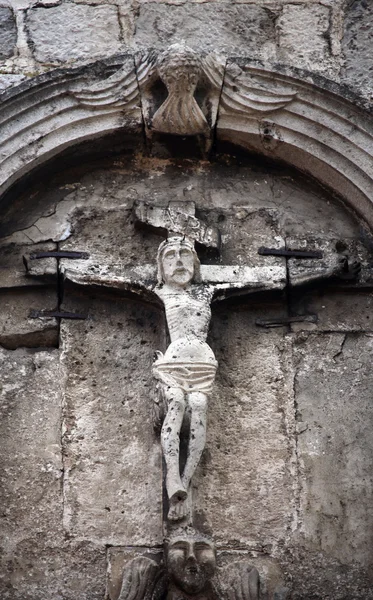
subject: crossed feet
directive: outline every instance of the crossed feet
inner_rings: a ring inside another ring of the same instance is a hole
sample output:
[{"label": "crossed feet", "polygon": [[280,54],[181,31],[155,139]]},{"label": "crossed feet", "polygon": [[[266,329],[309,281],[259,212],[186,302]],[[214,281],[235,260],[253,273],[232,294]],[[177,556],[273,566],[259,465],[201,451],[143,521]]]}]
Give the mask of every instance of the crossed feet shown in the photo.
[{"label": "crossed feet", "polygon": [[183,519],[188,516],[190,510],[188,500],[188,494],[185,488],[180,486],[177,490],[173,492],[171,496],[169,496],[169,503],[168,520],[174,521],[178,521]]}]

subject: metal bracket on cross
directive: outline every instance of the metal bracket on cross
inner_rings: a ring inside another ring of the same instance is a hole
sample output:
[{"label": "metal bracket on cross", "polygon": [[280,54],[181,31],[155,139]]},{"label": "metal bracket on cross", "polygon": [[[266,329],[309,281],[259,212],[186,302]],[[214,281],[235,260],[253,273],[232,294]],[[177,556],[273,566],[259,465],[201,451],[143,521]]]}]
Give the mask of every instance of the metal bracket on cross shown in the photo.
[{"label": "metal bracket on cross", "polygon": [[195,202],[183,202],[173,201],[169,203],[167,207],[161,207],[142,201],[135,204],[134,209],[135,222],[139,225],[144,225],[149,226],[162,235],[170,236],[177,235],[183,235],[206,247],[220,250],[221,242],[221,238],[220,233],[217,227],[208,225],[195,217]]}]

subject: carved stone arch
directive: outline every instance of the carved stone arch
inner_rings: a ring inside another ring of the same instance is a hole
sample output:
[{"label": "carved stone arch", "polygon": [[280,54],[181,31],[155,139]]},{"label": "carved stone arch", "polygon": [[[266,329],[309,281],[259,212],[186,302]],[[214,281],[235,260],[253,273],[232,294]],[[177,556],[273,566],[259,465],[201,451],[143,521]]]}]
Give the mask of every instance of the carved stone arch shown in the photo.
[{"label": "carved stone arch", "polygon": [[[352,96],[350,91],[327,80],[294,69],[264,68],[246,59],[229,60],[226,64],[216,123],[216,141],[228,141],[261,155],[285,162],[308,174],[336,193],[369,224],[373,227],[373,127],[368,107],[360,100]],[[80,68],[56,70],[33,79],[3,93],[0,102],[0,121],[2,134],[0,141],[0,194],[4,194],[11,186],[31,171],[69,147],[116,132],[132,133],[141,137],[144,123],[141,106],[142,87],[134,55],[121,55]]]},{"label": "carved stone arch", "polygon": [[[307,80],[306,75],[298,71],[285,71],[278,68],[267,69],[245,60],[228,60],[223,70],[218,99],[220,100],[216,105],[215,119],[207,123],[215,129],[217,148],[226,147],[226,142],[272,159],[274,162],[282,161],[313,177],[316,180],[340,196],[352,210],[373,227],[372,191],[373,191],[373,153],[371,117],[366,106],[348,95],[348,91],[319,78],[317,80]],[[143,140],[151,121],[147,122],[147,115],[144,109],[145,88],[143,86],[139,64],[134,55],[114,56],[111,60],[95,63],[79,69],[57,70],[36,78],[4,93],[0,104],[0,122],[2,123],[2,138],[0,139],[0,160],[3,169],[0,170],[0,203],[1,203],[1,194],[7,195],[7,201],[12,201],[16,191],[11,187],[19,182],[27,182],[27,175],[47,163],[53,157],[58,159],[68,148],[74,149],[82,142],[97,140],[102,142],[100,147],[104,148],[104,140],[108,135],[116,133],[125,140],[126,133],[140,141]],[[116,340],[118,327],[121,330],[120,339],[134,335],[139,322],[146,322],[149,327],[145,341],[150,340],[149,348],[159,348],[158,344],[163,333],[157,333],[157,328],[153,328],[150,308],[145,317],[142,316],[145,313],[139,312],[139,319],[135,319],[131,313],[129,322],[133,328],[123,328],[123,322],[116,323],[115,315],[123,311],[123,306],[114,307],[116,294],[112,294],[110,299],[99,299],[98,305],[101,303],[101,311],[96,313],[94,328],[95,328],[94,338],[84,337],[90,336],[90,323],[84,332],[83,325],[86,313],[80,312],[72,302],[71,306],[74,311],[69,313],[82,321],[82,329],[73,334],[66,321],[65,338],[70,335],[69,348],[66,345],[64,362],[68,353],[70,362],[64,373],[70,368],[72,372],[80,359],[81,346],[76,344],[76,355],[73,346],[79,335],[93,348],[92,340],[109,340],[105,351],[111,350],[109,356],[114,356],[113,348],[121,348]],[[97,530],[97,539],[104,540],[109,564],[114,565],[116,558],[126,556],[124,549],[120,549],[121,544],[127,543],[137,548],[145,548],[145,543],[157,544],[157,550],[161,541],[157,505],[152,508],[152,515],[157,517],[151,526],[147,523],[147,528],[150,532],[149,537],[144,541],[141,531],[138,539],[133,539],[133,531],[129,526],[124,536],[122,531],[119,535],[115,526],[113,532],[106,523],[119,523],[121,527],[124,511],[117,500],[114,508],[104,503],[104,498],[101,507],[102,520],[99,516]],[[261,564],[258,564],[259,572],[248,563],[244,561],[235,562],[223,571],[225,589],[230,592],[237,587],[237,593],[246,586],[246,599],[256,597],[259,575],[265,580],[265,576],[270,583],[266,583],[273,593],[273,597],[286,598],[287,594],[286,588],[282,588],[282,577],[275,555],[270,557],[270,562],[266,562],[266,556]],[[95,270],[100,263],[95,261],[100,256],[105,258],[102,248],[106,244],[106,237],[101,246],[99,242],[96,246],[92,243],[91,247],[79,246],[80,241],[84,241],[84,236],[77,230],[71,238],[48,237],[47,234],[38,248],[48,253],[49,250],[53,255],[55,250],[71,252],[67,258],[44,257],[49,262],[44,272],[38,261],[28,261],[25,254],[25,263],[36,264],[34,273],[37,278],[35,280],[39,285],[45,275],[50,275],[52,283],[59,279],[56,274],[61,265],[63,267],[63,261],[72,258],[72,254],[79,255],[83,261],[83,268],[85,270],[88,263],[86,262],[85,250],[89,250],[88,259],[91,259]],[[145,593],[145,586],[156,587],[159,594],[163,594],[163,576],[158,563],[143,555],[130,562],[122,582],[119,583],[118,594],[112,598],[126,597],[136,592],[140,598],[140,594],[147,598],[151,596],[148,589]],[[259,362],[268,363],[268,370],[270,371],[271,397],[280,399],[284,389],[284,396],[287,396],[286,387],[272,388],[272,378],[282,382],[285,387],[289,384],[282,375],[282,364],[278,356],[294,350],[289,346],[288,340],[273,343],[268,334],[266,343],[252,341],[250,335],[251,330],[247,327],[247,339],[250,339],[250,344],[253,349],[252,359],[253,366]],[[87,523],[89,519],[85,514],[86,506],[77,502],[77,509],[68,512],[75,502],[74,494],[70,493],[74,486],[74,472],[78,472],[75,465],[74,449],[71,452],[65,466],[58,461],[58,475],[62,473],[66,483],[63,491],[67,531],[72,531],[74,518],[78,522],[77,529],[80,532],[84,531],[82,539],[85,540]],[[342,371],[334,370],[336,360],[342,353],[343,347],[347,351],[347,362],[353,353],[357,356],[371,350],[371,334],[370,333],[360,342],[355,340],[355,331],[348,340],[343,330],[324,332],[325,348],[320,349],[324,353],[322,359],[332,361],[333,373],[340,373]],[[27,342],[32,349],[40,338],[48,343],[45,348],[56,346],[58,337],[56,310],[49,311],[44,309],[53,308],[54,297],[50,300],[50,304],[35,304],[34,307],[43,311],[36,310],[37,319],[49,319],[51,333],[48,333],[48,324],[46,326],[42,322],[40,328],[45,327],[45,330],[41,329],[40,337],[37,329],[34,337],[26,338],[29,333],[22,333],[12,339],[14,346],[8,345],[10,351]],[[56,349],[43,353],[32,362],[31,355],[24,353],[22,347],[18,355],[20,362],[26,354],[27,370],[24,370],[27,375],[32,368],[35,371],[41,361],[53,361],[54,377],[49,377],[50,384],[59,378],[58,366],[60,358]],[[75,387],[80,385],[80,379],[76,378],[68,390],[63,392],[74,401],[71,403],[71,415],[69,406],[66,412],[66,420],[64,415],[60,422],[70,426],[70,418],[76,407],[84,412],[88,403],[82,390]],[[150,465],[148,474],[151,469],[151,489],[158,490],[156,502],[151,502],[155,506],[160,497],[160,478],[153,465],[158,464],[160,466],[160,461],[157,462],[157,446],[149,444],[146,438],[147,447],[150,447],[153,453],[147,462]],[[126,370],[131,371],[131,381],[132,381],[132,372],[138,373],[137,377],[141,390],[147,395],[146,387],[141,376],[142,362],[137,360],[142,353],[135,347],[136,355],[125,356]],[[308,585],[307,594],[312,593],[313,582],[311,580],[314,574],[312,570],[304,575],[310,556],[304,551],[305,558],[300,560],[301,566],[300,575],[298,575],[298,585],[304,585],[304,590]],[[88,377],[82,377],[82,381],[87,381],[87,389],[94,400],[97,394],[96,381],[91,382],[93,378],[90,375],[95,373],[98,364],[101,365],[101,353],[94,358],[97,362],[86,360],[91,366],[88,367]],[[24,276],[23,262],[18,254],[16,257],[17,269],[12,269],[12,286],[20,283],[26,287],[31,280]],[[1,355],[4,359],[4,368],[10,371],[10,377],[18,377],[18,364],[6,349],[0,347]],[[298,494],[298,483],[290,481],[295,468],[293,455],[289,459],[289,472],[281,468],[288,480],[288,487],[292,490],[289,498],[293,498],[293,492]],[[111,241],[107,244],[107,252],[110,253],[112,248],[116,251],[120,246],[121,239],[125,238],[126,230],[123,233],[123,238],[115,238],[109,226],[112,221],[109,219],[104,223]],[[294,416],[294,429],[291,423],[285,437],[281,431],[282,438],[298,435],[298,427],[299,424],[299,434],[306,432],[307,423],[297,422],[297,415]],[[139,402],[137,392],[130,398],[136,410],[140,404],[145,412],[138,414],[138,421],[144,430],[144,440],[147,435],[143,424],[146,422],[145,402]],[[345,580],[343,580],[341,585],[344,585],[343,581],[351,582],[351,586],[364,586],[363,575],[360,576],[357,570],[355,575],[354,567],[347,573]],[[112,388],[108,387],[114,393],[112,395],[117,404],[122,400],[119,395],[123,393],[121,383],[125,380],[117,377],[112,381]],[[103,419],[102,423],[107,423],[103,429],[103,437],[106,445],[109,439],[113,440],[113,445],[119,446],[110,427],[113,421]],[[298,519],[299,507],[294,507],[298,499],[288,501],[286,511],[284,511],[284,519],[286,518],[286,527],[289,532],[288,512],[293,511]],[[65,445],[66,448],[74,438],[79,443],[90,436],[82,436],[77,430],[70,436],[70,430],[67,428],[67,441]],[[307,357],[316,354],[312,341],[300,340],[306,345],[304,353]],[[97,414],[92,414],[91,422],[85,413],[87,432],[96,427]],[[54,293],[63,310],[71,307],[61,302],[61,288],[56,285]],[[221,339],[221,332],[228,327],[223,319],[216,325],[217,339]],[[135,463],[130,468],[140,472],[142,488],[150,504],[151,496],[143,487],[143,474]],[[366,371],[369,372],[369,362],[365,372],[352,381],[352,387],[361,378],[364,385],[367,378]],[[127,512],[132,513],[130,501],[140,505],[135,492],[126,506]],[[96,502],[96,496],[100,496],[93,484],[89,489],[89,502],[93,495]],[[253,320],[252,327],[254,328],[255,324],[266,327],[271,320]],[[312,557],[318,573],[323,571],[319,557]],[[122,263],[119,260],[113,266],[114,277],[122,269]],[[39,396],[38,388],[30,385],[30,397]],[[243,372],[245,368],[248,373],[250,370],[243,360],[236,371]],[[107,469],[107,477],[117,481],[120,479],[116,472],[114,477],[111,470]],[[274,237],[271,233],[277,231],[268,227],[267,239],[272,243]],[[136,231],[139,247],[144,250],[143,240],[140,238],[140,230]],[[242,321],[232,320],[232,330],[238,322],[242,331],[245,328]],[[39,296],[35,296],[38,302],[42,298],[44,303],[46,297],[43,288]],[[312,239],[308,240],[308,218],[305,225],[305,239],[312,244]],[[253,386],[253,394],[260,392],[261,395],[263,392],[258,384]],[[182,213],[189,223],[195,224],[191,215]],[[114,410],[112,412],[104,408],[112,414],[118,427],[122,426],[122,423],[117,423],[118,419]],[[355,531],[351,532],[352,545],[356,550]],[[129,198],[128,211],[132,214],[133,197]],[[138,453],[135,446],[128,444],[129,452]],[[126,406],[123,415],[127,415],[135,411]],[[60,539],[55,530],[48,525],[59,544]],[[105,469],[100,462],[96,472],[103,473]],[[311,367],[306,364],[309,373],[318,370],[311,364]],[[242,214],[233,212],[232,219],[240,218]],[[360,503],[351,501],[353,512]],[[296,266],[294,272],[289,269],[289,278],[296,275]],[[105,311],[106,302],[110,303],[110,313]],[[339,569],[338,580],[342,571],[339,565],[335,567],[335,573]],[[23,302],[29,290],[18,292],[23,295]],[[145,311],[140,301],[136,310]],[[253,546],[255,552],[267,546]],[[91,468],[88,460],[84,477]],[[220,419],[225,430],[226,416]],[[263,500],[265,486],[259,488]],[[267,514],[262,510],[262,503],[258,503],[257,507],[265,515]],[[29,239],[34,246],[38,244],[38,240]],[[111,522],[106,520],[110,512],[113,516]],[[289,545],[293,544],[296,548],[298,541],[293,539]],[[259,243],[254,248],[256,257],[259,249]],[[91,452],[88,444],[82,452]],[[277,533],[271,533],[270,539],[276,539]],[[89,215],[87,220],[93,220],[94,211]],[[60,399],[57,394],[54,400],[56,406]],[[287,418],[287,408],[280,411]],[[129,436],[132,445],[134,437],[132,431]],[[325,593],[328,597],[333,597],[333,592],[330,594],[328,589]],[[24,252],[24,248],[15,248],[16,252]],[[112,323],[104,319],[109,313]],[[70,278],[71,287],[78,283]],[[354,362],[351,367],[357,373],[356,363]],[[102,487],[106,486],[107,479],[102,479]],[[98,449],[98,442],[94,439],[95,451]],[[321,576],[318,590],[324,584]],[[276,477],[280,489],[282,479]],[[275,241],[283,246],[284,239]],[[94,233],[87,238],[90,241],[94,239]],[[44,385],[39,375],[38,385]],[[71,456],[73,466],[71,468],[68,462]],[[250,526],[254,521],[252,514],[250,515]],[[239,521],[237,527],[243,530],[244,528]],[[94,506],[95,516],[98,514],[96,504]],[[322,375],[323,391],[326,384]],[[276,403],[276,414],[281,414]],[[81,480],[83,486],[86,481],[82,475]],[[113,335],[107,333],[112,326]],[[124,371],[119,362],[115,366],[120,365],[121,368],[116,371]],[[118,212],[122,210],[122,205],[117,206]],[[133,385],[128,377],[128,387]],[[103,532],[98,530],[105,523]],[[267,211],[268,221],[272,213]],[[61,554],[61,561],[65,560],[65,555]],[[299,584],[299,580],[305,579],[305,583]],[[149,364],[146,368],[150,378]],[[241,494],[244,502],[246,502],[246,496]],[[121,222],[118,228],[125,229]],[[232,460],[227,452],[227,461]],[[228,519],[233,521],[228,510]],[[312,325],[315,321],[304,321]],[[303,348],[299,350],[299,357],[303,352]],[[134,490],[138,481],[134,479]],[[87,514],[90,514],[91,506],[88,507]],[[268,419],[262,418],[262,422],[268,422]],[[269,520],[268,528],[274,522]],[[336,586],[333,580],[329,586]],[[68,312],[62,313],[67,319]],[[75,400],[82,404],[77,407]],[[257,228],[262,233],[260,223]],[[154,249],[150,241],[149,249]],[[138,372],[133,365],[138,364]],[[280,456],[282,446],[277,451]],[[107,452],[111,461],[111,451]],[[225,510],[223,502],[221,514]],[[161,407],[158,403],[157,408],[161,412]],[[361,553],[364,553],[363,540]],[[305,315],[306,317],[313,317],[317,315]],[[352,436],[356,430],[351,428]],[[224,216],[216,213],[217,218]],[[144,453],[143,458],[151,455]],[[84,250],[84,252],[73,252],[77,250]],[[22,270],[22,275],[19,275],[19,268]],[[96,413],[96,404],[92,412]],[[219,401],[222,407],[227,405]],[[290,354],[285,360],[290,361]],[[245,202],[247,197],[242,193]],[[106,391],[105,397],[111,394]],[[118,449],[121,454],[124,448]],[[117,218],[113,210],[113,218]],[[70,322],[74,327],[74,319]],[[312,386],[312,394],[316,394]],[[213,531],[219,533],[217,527]],[[248,325],[248,320],[245,321],[244,325]],[[253,231],[254,225],[249,225]],[[258,352],[258,358],[253,356]],[[221,478],[223,488],[224,478]],[[341,510],[346,508],[341,504]],[[41,396],[41,403],[45,397]],[[240,449],[240,456],[244,454]],[[350,552],[349,545],[346,552]],[[145,575],[146,579],[139,579]],[[319,220],[316,219],[316,228]],[[335,244],[335,239],[332,239],[332,243]],[[15,245],[12,241],[9,246]],[[63,244],[56,245],[57,241]],[[283,260],[275,257],[274,260]],[[362,510],[367,506],[364,503]],[[75,203],[75,198],[70,202]],[[141,267],[142,272],[147,272]],[[95,564],[90,560],[95,569]],[[228,204],[224,196],[224,202]],[[225,350],[222,350],[222,358]],[[264,380],[268,376],[264,374]],[[60,431],[56,429],[60,437]],[[269,454],[266,445],[265,450]],[[244,350],[242,356],[246,355]],[[240,539],[239,537],[229,539]],[[329,579],[332,577],[327,573]],[[356,522],[351,518],[352,523]]]},{"label": "carved stone arch", "polygon": [[366,106],[345,87],[341,87],[321,77],[311,77],[308,73],[293,69],[267,70],[243,61],[228,61],[219,111],[217,138],[229,140],[246,148],[272,158],[281,160],[308,174],[339,195],[362,217],[371,225],[373,216],[372,206],[373,182],[373,122]]}]

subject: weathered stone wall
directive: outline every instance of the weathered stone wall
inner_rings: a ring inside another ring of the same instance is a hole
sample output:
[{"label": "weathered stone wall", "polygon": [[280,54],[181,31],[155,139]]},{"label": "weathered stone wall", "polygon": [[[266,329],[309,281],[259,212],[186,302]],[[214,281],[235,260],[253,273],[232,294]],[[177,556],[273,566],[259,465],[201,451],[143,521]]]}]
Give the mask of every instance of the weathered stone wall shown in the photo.
[{"label": "weathered stone wall", "polygon": [[3,88],[57,66],[72,66],[128,50],[152,47],[162,48],[171,43],[184,39],[192,48],[215,50],[235,56],[243,56],[269,63],[281,63],[324,75],[338,82],[346,83],[369,98],[371,97],[371,67],[373,59],[372,33],[373,29],[371,2],[364,0],[299,0],[295,3],[284,0],[117,0],[103,0],[67,2],[58,0],[35,2],[24,0],[10,0],[0,7],[0,62],[1,84]]},{"label": "weathered stone wall", "polygon": [[[335,198],[288,170],[224,157],[211,162],[160,160],[137,155],[132,159],[107,160],[72,168],[29,184],[6,215],[7,233],[1,240],[2,293],[14,298],[12,303],[2,303],[1,358],[2,412],[2,556],[0,597],[11,600],[104,599],[108,567],[108,598],[117,599],[124,560],[144,551],[157,554],[162,542],[162,481],[159,433],[153,431],[151,366],[154,351],[165,348],[165,320],[161,308],[110,292],[64,286],[63,292],[51,281],[47,287],[24,276],[21,254],[50,247],[90,252],[90,260],[77,262],[82,272],[108,265],[110,272],[119,274],[124,265],[154,262],[160,237],[135,228],[131,211],[134,200],[143,199],[165,206],[171,200],[195,200],[201,217],[221,230],[223,243],[220,263],[249,265],[280,264],[284,259],[258,256],[258,247],[307,242],[307,246],[354,251],[362,261],[362,279],[369,277],[369,237],[364,237],[359,223]],[[285,579],[294,599],[309,598],[344,600],[372,598],[372,478],[373,454],[370,358],[372,353],[371,292],[365,287],[328,288],[226,302],[215,306],[209,340],[220,365],[209,408],[207,445],[193,485],[196,527],[215,535],[220,563],[241,555],[258,566],[265,582],[269,572]],[[79,321],[28,318],[29,310],[50,308],[53,289],[63,309],[88,317]],[[317,314],[319,321],[267,329],[256,325],[257,319],[281,318],[290,314]],[[288,262],[290,278],[300,268],[293,261]],[[18,206],[23,206],[21,230],[17,224]],[[217,257],[201,254],[202,262],[216,262]]]},{"label": "weathered stone wall", "polygon": [[[228,155],[236,150],[215,144],[212,160],[149,158],[138,135],[137,149],[110,159],[76,159],[72,168],[64,168],[64,157],[9,192],[0,214],[0,464],[0,599],[9,600],[118,600],[124,562],[137,554],[160,555],[163,536],[162,461],[158,431],[154,431],[152,362],[154,350],[166,349],[165,319],[162,307],[107,290],[83,290],[62,283],[57,276],[61,261],[46,258],[39,269],[48,275],[43,280],[26,278],[23,256],[35,251],[60,250],[87,251],[91,259],[77,263],[82,272],[108,265],[109,273],[120,274],[124,265],[154,262],[160,237],[134,227],[132,208],[137,199],[165,206],[170,200],[195,201],[199,216],[220,229],[223,242],[221,257],[201,251],[201,262],[240,265],[285,264],[285,259],[259,257],[259,246],[320,249],[358,257],[362,265],[360,284],[296,290],[290,286],[285,295],[257,296],[214,305],[209,341],[220,364],[209,408],[207,445],[193,482],[196,527],[215,536],[220,565],[241,556],[258,567],[265,587],[262,600],[271,600],[278,581],[289,588],[292,599],[373,600],[373,453],[371,389],[372,319],[372,238],[369,232],[338,198],[287,168]],[[121,53],[152,47],[160,49],[183,39],[196,50],[216,50],[224,56],[253,58],[266,67],[281,64],[299,69],[298,77],[311,81],[310,74],[348,85],[354,92],[372,100],[373,10],[369,0],[117,0],[39,1],[13,0],[0,2],[0,90],[56,68],[70,68]],[[256,320],[281,319],[290,316],[316,315],[318,319],[270,329],[259,327]],[[30,310],[52,310],[56,308],[81,314],[81,320],[31,316]],[[287,260],[289,285],[300,271],[298,262]],[[30,133],[30,144],[38,134],[37,128]],[[302,264],[312,270],[313,260]]]}]

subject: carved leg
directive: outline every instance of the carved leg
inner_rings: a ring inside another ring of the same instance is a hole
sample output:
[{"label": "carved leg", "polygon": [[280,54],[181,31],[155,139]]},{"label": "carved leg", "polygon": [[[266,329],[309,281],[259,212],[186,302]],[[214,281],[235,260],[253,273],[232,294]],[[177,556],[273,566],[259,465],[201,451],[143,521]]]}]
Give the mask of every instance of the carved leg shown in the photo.
[{"label": "carved leg", "polygon": [[180,431],[183,420],[185,409],[185,394],[180,388],[167,388],[165,392],[168,408],[166,416],[162,426],[161,437],[162,448],[166,465],[166,488],[169,501],[169,511],[168,518],[172,520],[178,520],[184,517],[183,505],[187,496],[187,492],[181,481],[179,461],[180,445]]},{"label": "carved leg", "polygon": [[206,424],[207,402],[208,398],[207,395],[201,392],[193,392],[188,395],[188,400],[191,411],[191,420],[187,460],[182,478],[182,482],[185,489],[188,489],[191,479],[198,464],[204,448],[206,440]]}]

